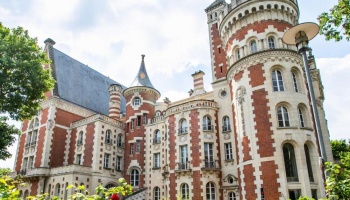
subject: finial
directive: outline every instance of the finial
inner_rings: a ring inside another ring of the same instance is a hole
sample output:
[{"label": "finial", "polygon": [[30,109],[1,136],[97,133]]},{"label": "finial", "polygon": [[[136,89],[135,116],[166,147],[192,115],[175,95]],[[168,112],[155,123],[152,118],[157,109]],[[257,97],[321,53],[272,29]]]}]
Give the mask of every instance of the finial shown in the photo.
[{"label": "finial", "polygon": [[55,45],[55,41],[50,38],[48,38],[43,42],[47,45],[51,45],[51,46]]},{"label": "finial", "polygon": [[142,61],[144,61],[145,54],[144,56],[144,54],[140,55],[142,56]]}]

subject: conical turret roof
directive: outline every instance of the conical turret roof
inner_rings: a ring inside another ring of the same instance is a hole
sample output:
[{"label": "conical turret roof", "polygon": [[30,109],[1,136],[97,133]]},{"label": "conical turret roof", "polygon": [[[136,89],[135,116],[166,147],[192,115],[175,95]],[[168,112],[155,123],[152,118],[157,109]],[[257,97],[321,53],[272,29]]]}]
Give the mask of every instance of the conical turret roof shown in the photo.
[{"label": "conical turret roof", "polygon": [[144,59],[145,55],[141,55],[142,57],[142,59],[140,67],[138,72],[135,78],[130,87],[139,86],[144,86],[149,87],[155,89],[152,84],[147,73],[145,66]]}]

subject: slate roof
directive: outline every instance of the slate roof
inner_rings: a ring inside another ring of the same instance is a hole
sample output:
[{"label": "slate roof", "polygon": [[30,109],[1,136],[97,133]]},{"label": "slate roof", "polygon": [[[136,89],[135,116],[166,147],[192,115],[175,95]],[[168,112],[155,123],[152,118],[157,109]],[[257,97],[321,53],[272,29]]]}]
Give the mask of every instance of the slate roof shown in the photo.
[{"label": "slate roof", "polygon": [[144,86],[149,87],[155,89],[152,84],[150,80],[146,70],[145,65],[144,59],[145,55],[141,55],[142,57],[142,59],[140,67],[138,72],[134,80],[130,86],[130,87],[139,86]]},{"label": "slate roof", "polygon": [[[88,66],[76,60],[56,49],[52,45],[48,45],[49,56],[52,61],[51,66],[53,75],[56,81],[54,91],[54,95],[59,97],[65,100],[94,111],[108,116],[109,112],[109,93],[108,89],[111,84],[118,84],[125,88],[126,87],[94,70]],[[126,105],[124,97],[121,98],[121,113],[125,113]]]}]

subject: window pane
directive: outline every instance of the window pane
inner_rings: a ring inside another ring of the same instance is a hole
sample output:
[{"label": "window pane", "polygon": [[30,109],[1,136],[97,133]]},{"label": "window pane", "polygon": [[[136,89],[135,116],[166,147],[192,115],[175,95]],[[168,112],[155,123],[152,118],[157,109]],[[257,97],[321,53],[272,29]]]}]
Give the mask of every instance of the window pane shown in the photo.
[{"label": "window pane", "polygon": [[298,181],[298,177],[297,170],[296,161],[295,157],[294,148],[291,144],[288,143],[283,145],[283,151],[285,166],[285,170],[288,182]]}]

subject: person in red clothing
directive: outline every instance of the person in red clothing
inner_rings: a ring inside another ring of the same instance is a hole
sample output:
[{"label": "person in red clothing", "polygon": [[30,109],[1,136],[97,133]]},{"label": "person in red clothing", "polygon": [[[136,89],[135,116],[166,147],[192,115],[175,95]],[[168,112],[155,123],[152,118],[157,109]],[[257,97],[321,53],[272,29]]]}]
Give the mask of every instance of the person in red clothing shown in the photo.
[{"label": "person in red clothing", "polygon": [[109,199],[114,200],[120,200],[119,196],[116,194],[112,194],[111,198]]}]

